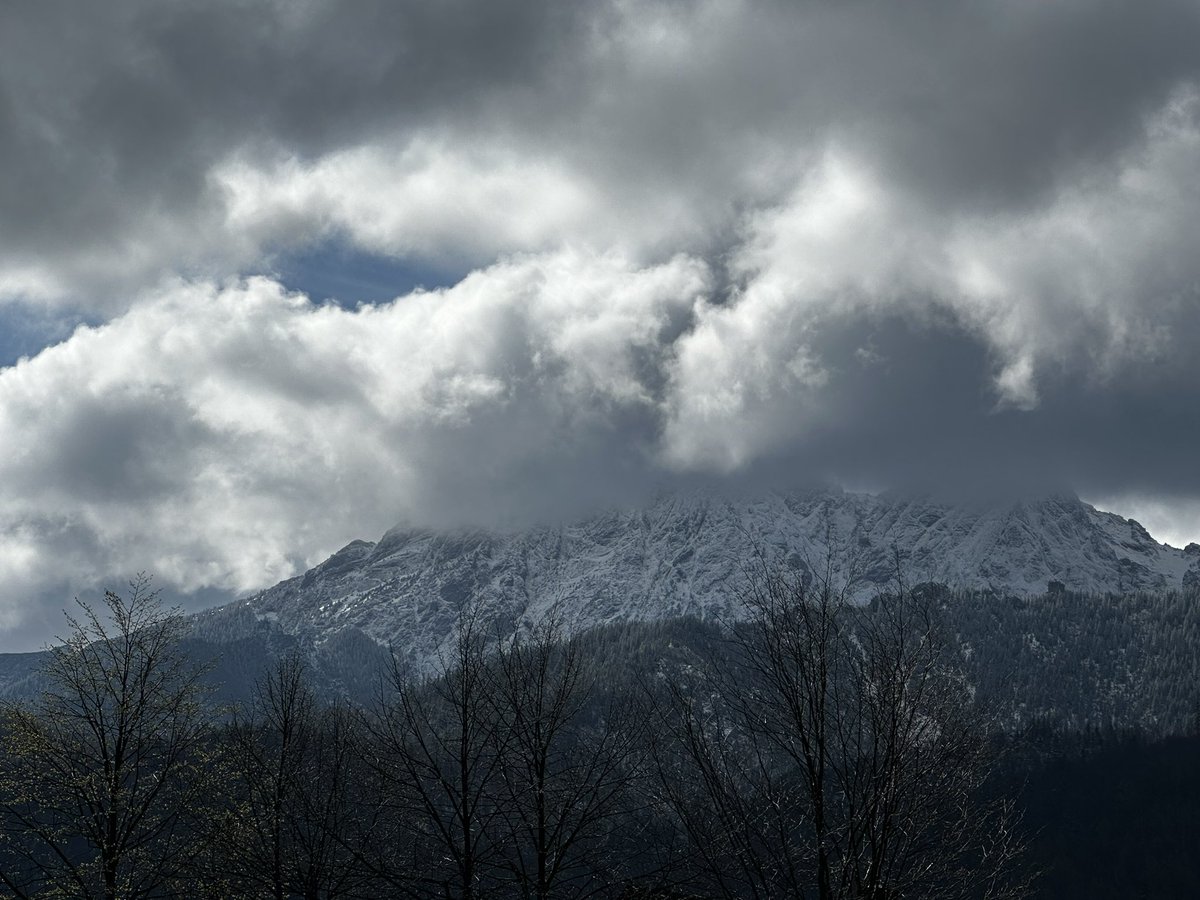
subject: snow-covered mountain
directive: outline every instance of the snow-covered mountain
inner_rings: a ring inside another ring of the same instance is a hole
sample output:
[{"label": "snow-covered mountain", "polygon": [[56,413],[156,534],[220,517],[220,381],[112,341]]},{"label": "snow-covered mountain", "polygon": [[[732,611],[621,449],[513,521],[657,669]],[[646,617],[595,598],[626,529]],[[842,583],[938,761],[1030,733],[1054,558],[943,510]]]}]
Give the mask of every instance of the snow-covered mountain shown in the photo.
[{"label": "snow-covered mountain", "polygon": [[687,614],[705,618],[736,616],[747,565],[760,554],[794,567],[832,565],[837,578],[853,580],[855,594],[865,597],[894,583],[898,550],[906,582],[932,581],[1017,595],[1044,594],[1053,580],[1072,590],[1095,592],[1178,589],[1200,584],[1200,544],[1178,549],[1156,542],[1138,522],[1100,511],[1068,494],[1001,505],[949,505],[926,498],[821,491],[777,493],[737,499],[698,493],[663,495],[645,509],[610,512],[570,524],[512,532],[391,529],[376,544],[357,540],[311,570],[248,599],[201,616],[201,629],[221,632],[235,621],[264,623],[319,644],[355,633],[392,647],[420,667],[428,665],[449,638],[462,608],[476,602],[486,627],[504,632],[558,608],[570,630],[623,620],[649,620]]}]

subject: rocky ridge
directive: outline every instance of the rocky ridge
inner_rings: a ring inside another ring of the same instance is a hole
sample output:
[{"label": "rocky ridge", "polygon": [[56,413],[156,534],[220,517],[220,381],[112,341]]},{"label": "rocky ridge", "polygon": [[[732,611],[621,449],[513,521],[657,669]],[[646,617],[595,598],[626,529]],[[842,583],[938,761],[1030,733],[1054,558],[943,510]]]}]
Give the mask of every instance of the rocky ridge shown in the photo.
[{"label": "rocky ridge", "polygon": [[800,569],[828,567],[862,599],[895,584],[897,552],[907,582],[930,581],[1024,597],[1060,588],[1097,593],[1200,588],[1200,544],[1180,549],[1156,542],[1139,523],[1097,509],[1068,494],[999,505],[953,505],[921,497],[820,491],[771,493],[744,499],[701,494],[663,494],[644,509],[613,511],[572,523],[504,533],[478,530],[443,532],[395,527],[377,542],[355,541],[309,571],[246,599],[199,616],[201,632],[228,634],[235,622],[263,624],[316,645],[366,636],[421,668],[428,668],[451,637],[461,610],[475,604],[485,627],[499,633],[539,619],[556,607],[570,631],[612,622],[653,620],[689,614],[704,619],[736,617],[747,563],[760,556]]}]

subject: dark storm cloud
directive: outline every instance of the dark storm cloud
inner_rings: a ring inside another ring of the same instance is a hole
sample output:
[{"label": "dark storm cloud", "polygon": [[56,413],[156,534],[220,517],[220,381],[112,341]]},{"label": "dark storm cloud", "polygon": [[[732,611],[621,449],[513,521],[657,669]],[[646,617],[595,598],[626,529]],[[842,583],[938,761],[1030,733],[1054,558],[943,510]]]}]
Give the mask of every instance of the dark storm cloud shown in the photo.
[{"label": "dark storm cloud", "polygon": [[909,485],[950,493],[974,490],[1049,491],[1068,487],[1089,496],[1108,496],[1121,491],[1200,498],[1200,470],[1193,450],[1200,442],[1200,365],[1171,362],[1169,373],[1152,364],[1132,370],[1119,380],[1100,383],[1067,369],[1044,378],[1042,400],[1034,410],[995,410],[990,376],[992,365],[986,345],[947,319],[917,323],[905,318],[890,317],[868,322],[840,323],[821,336],[831,373],[819,413],[813,416],[804,433],[767,467],[786,466],[824,478],[871,485]]},{"label": "dark storm cloud", "polygon": [[146,2],[9,4],[0,15],[0,298],[0,322],[46,322],[46,340],[65,336],[63,322],[98,322],[36,356],[28,335],[7,342],[35,358],[0,372],[0,567],[7,575],[0,619],[22,629],[21,597],[85,588],[106,576],[149,568],[179,591],[259,587],[402,518],[420,524],[522,520],[632,499],[659,485],[710,477],[769,486],[802,479],[839,479],[851,484],[1025,491],[1062,486],[1160,509],[1175,534],[1199,534],[1200,482],[1191,461],[1200,395],[1200,3],[1008,0],[608,2]]},{"label": "dark storm cloud", "polygon": [[[624,22],[634,34],[589,57],[596,77],[565,96],[567,106],[538,109],[542,131],[584,158],[619,198],[627,191],[706,191],[724,206],[710,215],[728,216],[728,205],[776,202],[785,182],[777,176],[758,186],[744,168],[759,165],[772,177],[807,166],[831,138],[843,142],[932,207],[1005,208],[1027,206],[1085,169],[1108,166],[1141,137],[1145,122],[1178,85],[1200,74],[1200,10],[1194,2],[964,2],[933,0],[912,3],[818,2],[800,3],[683,3],[633,4],[642,14]],[[696,212],[709,212],[698,198]]]},{"label": "dark storm cloud", "polygon": [[[139,253],[156,254],[153,231],[220,225],[219,210],[209,188],[210,169],[232,151],[247,147],[311,158],[419,122],[477,116],[507,92],[534,89],[546,75],[555,56],[574,42],[572,4],[368,2],[346,4],[217,2],[201,4],[126,2],[82,5],[52,2],[6,6],[0,26],[0,193],[0,232],[5,238],[4,255],[16,267],[46,263],[57,278],[78,268],[84,278],[100,272],[127,286],[129,268],[171,269],[179,263],[207,262],[202,254],[186,259],[188,243],[202,250],[209,236],[188,233],[163,250],[166,259],[139,259]],[[93,257],[126,252],[125,270],[110,271]]]},{"label": "dark storm cloud", "polygon": [[[1143,119],[1200,66],[1200,9],[1191,1],[1123,2],[715,3],[377,2],[350,3],[45,3],[7,7],[0,33],[0,198],[0,226],[10,267],[52,290],[95,296],[105,282],[111,291],[167,270],[219,272],[223,260],[244,267],[263,248],[223,232],[225,200],[210,176],[232,154],[284,154],[303,163],[379,141],[403,143],[432,129],[467,147],[500,143],[525,157],[555,159],[605,197],[615,230],[645,231],[644,218],[659,218],[658,251],[715,248],[727,237],[731,211],[777,200],[782,180],[807,164],[831,136],[850,144],[929,204],[1020,204],[1055,188],[1079,166],[1105,166],[1140,136]],[[282,227],[258,237],[268,245],[298,237]]]},{"label": "dark storm cloud", "polygon": [[[1200,70],[1200,7],[1189,0],[1149,4],[1071,0],[1065,2],[961,3],[948,1],[924,4],[923,14],[913,15],[909,5],[892,4],[886,22],[876,19],[873,39],[856,55],[872,74],[852,89],[847,106],[864,114],[839,120],[876,142],[876,159],[919,192],[936,200],[1003,207],[1031,203],[1088,167],[1106,167],[1139,139],[1146,117],[1155,113],[1181,80],[1194,79]],[[854,34],[869,33],[870,10]]]},{"label": "dark storm cloud", "polygon": [[78,406],[63,424],[62,436],[35,450],[27,477],[18,469],[13,475],[24,483],[26,490],[52,492],[82,504],[116,501],[143,505],[179,489],[178,481],[172,473],[206,443],[204,430],[175,414],[178,398],[162,397],[119,398],[101,407]]}]

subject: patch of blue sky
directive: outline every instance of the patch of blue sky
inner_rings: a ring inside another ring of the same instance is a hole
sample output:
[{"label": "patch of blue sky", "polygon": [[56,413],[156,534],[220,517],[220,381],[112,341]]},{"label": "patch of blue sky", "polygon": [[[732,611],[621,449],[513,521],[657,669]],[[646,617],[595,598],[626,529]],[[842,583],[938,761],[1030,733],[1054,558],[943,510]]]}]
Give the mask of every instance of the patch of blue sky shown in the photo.
[{"label": "patch of blue sky", "polygon": [[33,357],[46,348],[61,342],[71,335],[77,326],[86,322],[83,316],[52,312],[20,302],[0,303],[0,368],[12,366],[23,357]]},{"label": "patch of blue sky", "polygon": [[275,258],[270,274],[290,290],[302,291],[315,302],[332,302],[350,310],[361,304],[375,304],[389,301],[420,288],[431,290],[455,284],[468,273],[417,262],[364,252],[340,240],[329,240],[304,250]]}]

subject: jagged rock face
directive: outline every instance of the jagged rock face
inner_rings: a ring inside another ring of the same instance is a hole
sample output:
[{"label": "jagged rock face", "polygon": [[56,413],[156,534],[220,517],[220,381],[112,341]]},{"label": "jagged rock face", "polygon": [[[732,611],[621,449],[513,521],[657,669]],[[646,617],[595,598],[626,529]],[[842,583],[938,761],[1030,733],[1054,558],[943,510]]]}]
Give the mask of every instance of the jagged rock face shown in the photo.
[{"label": "jagged rock face", "polygon": [[611,512],[572,524],[505,534],[479,531],[444,532],[392,529],[376,544],[357,540],[314,569],[236,605],[291,632],[321,642],[346,629],[360,631],[424,668],[445,645],[464,606],[477,605],[482,627],[502,633],[543,616],[556,606],[571,631],[614,621],[657,619],[687,614],[705,618],[735,617],[747,567],[760,557],[801,569],[830,569],[862,598],[893,585],[898,573],[909,583],[932,581],[1017,595],[1044,593],[1053,579],[1070,590],[1100,592],[1181,588],[1200,579],[1200,554],[1159,544],[1136,522],[1099,511],[1069,495],[996,507],[943,505],[928,499],[832,492],[796,492],[736,500],[701,494],[665,495],[644,510]]}]

